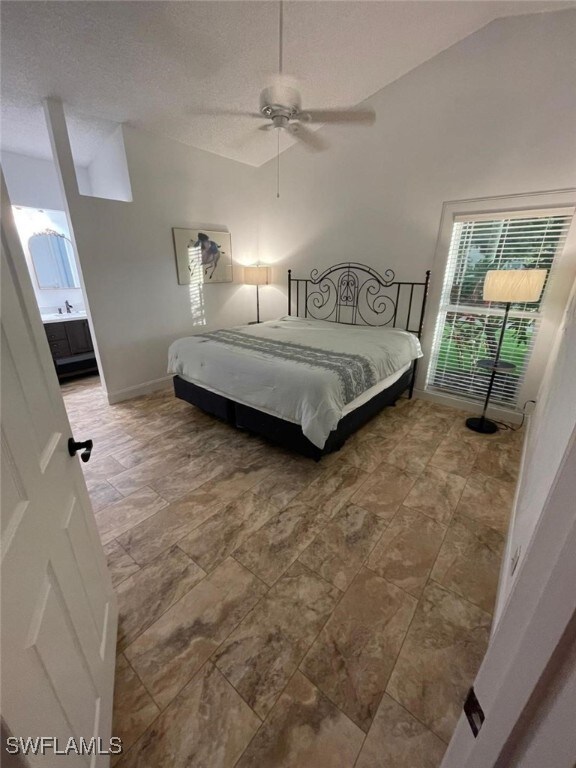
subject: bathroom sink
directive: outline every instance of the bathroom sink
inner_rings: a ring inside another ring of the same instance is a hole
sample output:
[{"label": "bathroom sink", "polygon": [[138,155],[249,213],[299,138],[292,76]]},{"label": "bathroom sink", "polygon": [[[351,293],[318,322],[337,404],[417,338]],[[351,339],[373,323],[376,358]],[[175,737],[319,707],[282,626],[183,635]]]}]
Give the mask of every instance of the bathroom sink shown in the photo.
[{"label": "bathroom sink", "polygon": [[77,319],[85,319],[87,316],[85,312],[81,311],[73,311],[73,312],[64,314],[54,313],[42,313],[41,316],[43,322],[56,322],[69,321]]}]

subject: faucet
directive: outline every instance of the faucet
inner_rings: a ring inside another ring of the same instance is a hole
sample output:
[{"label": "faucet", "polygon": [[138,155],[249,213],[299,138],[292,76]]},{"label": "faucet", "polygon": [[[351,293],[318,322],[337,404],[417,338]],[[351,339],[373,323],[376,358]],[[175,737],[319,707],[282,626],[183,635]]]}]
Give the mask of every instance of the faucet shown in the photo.
[{"label": "faucet", "polygon": [[73,304],[72,306],[67,300],[65,301],[66,313],[68,313],[69,314],[73,308]]}]

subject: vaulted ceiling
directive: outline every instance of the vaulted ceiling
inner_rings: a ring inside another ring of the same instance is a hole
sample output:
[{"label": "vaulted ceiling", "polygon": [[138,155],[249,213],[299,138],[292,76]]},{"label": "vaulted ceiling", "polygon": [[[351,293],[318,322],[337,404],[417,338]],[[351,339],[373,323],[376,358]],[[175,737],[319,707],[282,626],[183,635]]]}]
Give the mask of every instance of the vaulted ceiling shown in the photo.
[{"label": "vaulted ceiling", "polygon": [[[2,149],[39,157],[51,157],[41,103],[46,96],[59,97],[65,102],[75,160],[80,165],[88,165],[102,140],[120,122],[258,167],[275,155],[275,135],[256,131],[260,121],[237,115],[217,114],[219,110],[257,111],[259,94],[278,69],[278,2],[265,1],[103,2],[97,1],[37,2],[3,0],[1,5],[2,123]],[[297,78],[304,105],[317,108],[356,105],[401,76],[498,17],[561,9],[575,3],[523,0],[369,2],[298,1],[284,3],[284,70]]]}]

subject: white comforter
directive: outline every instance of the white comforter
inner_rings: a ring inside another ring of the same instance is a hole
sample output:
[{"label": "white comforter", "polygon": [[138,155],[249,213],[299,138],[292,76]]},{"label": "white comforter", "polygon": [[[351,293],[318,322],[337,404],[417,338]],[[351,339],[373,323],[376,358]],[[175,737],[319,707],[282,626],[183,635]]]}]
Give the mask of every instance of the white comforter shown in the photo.
[{"label": "white comforter", "polygon": [[416,335],[401,330],[346,325],[294,317],[284,317],[277,320],[178,339],[169,347],[169,372],[216,393],[294,423],[300,424],[304,435],[317,447],[322,448],[330,432],[335,429],[346,405],[367,389],[398,371],[423,354]]}]

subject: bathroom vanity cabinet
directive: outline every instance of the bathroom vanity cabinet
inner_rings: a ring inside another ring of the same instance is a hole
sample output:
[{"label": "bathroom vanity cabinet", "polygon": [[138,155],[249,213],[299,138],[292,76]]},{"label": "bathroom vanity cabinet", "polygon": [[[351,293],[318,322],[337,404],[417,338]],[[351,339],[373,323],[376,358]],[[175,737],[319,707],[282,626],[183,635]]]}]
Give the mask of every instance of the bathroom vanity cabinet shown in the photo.
[{"label": "bathroom vanity cabinet", "polygon": [[97,371],[97,364],[87,319],[68,318],[64,315],[61,320],[51,321],[44,320],[44,327],[56,369],[59,380],[72,375]]}]

